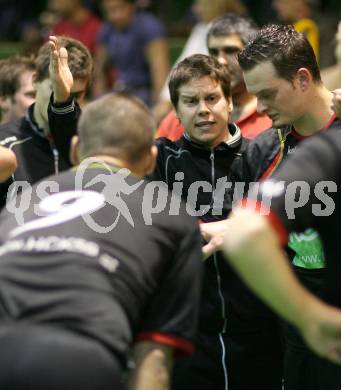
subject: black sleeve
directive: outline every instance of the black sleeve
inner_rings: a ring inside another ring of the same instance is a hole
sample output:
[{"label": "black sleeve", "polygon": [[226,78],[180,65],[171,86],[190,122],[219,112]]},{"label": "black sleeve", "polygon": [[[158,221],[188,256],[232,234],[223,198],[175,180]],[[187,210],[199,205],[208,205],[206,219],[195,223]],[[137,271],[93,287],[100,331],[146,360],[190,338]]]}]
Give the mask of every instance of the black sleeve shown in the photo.
[{"label": "black sleeve", "polygon": [[172,346],[180,353],[190,354],[193,349],[193,343],[197,326],[199,303],[201,296],[202,263],[201,240],[197,226],[182,238],[181,242],[176,244],[177,249],[172,264],[148,308],[144,320],[137,337],[138,341],[145,340],[149,340]]},{"label": "black sleeve", "polygon": [[81,113],[81,109],[77,103],[71,96],[67,102],[59,104],[53,103],[53,95],[52,93],[48,107],[48,116],[50,132],[54,143],[59,153],[66,162],[71,166],[70,157],[70,146],[72,137],[77,134],[77,124]]},{"label": "black sleeve", "polygon": [[278,220],[288,232],[293,231],[301,231],[310,227],[318,228],[319,223],[328,223],[328,217],[334,213],[337,206],[337,189],[340,184],[341,168],[341,131],[333,131],[319,136],[315,136],[311,139],[302,143],[294,155],[290,156],[273,176],[262,184],[257,198],[261,201],[264,206],[270,208],[270,214],[274,214]]}]

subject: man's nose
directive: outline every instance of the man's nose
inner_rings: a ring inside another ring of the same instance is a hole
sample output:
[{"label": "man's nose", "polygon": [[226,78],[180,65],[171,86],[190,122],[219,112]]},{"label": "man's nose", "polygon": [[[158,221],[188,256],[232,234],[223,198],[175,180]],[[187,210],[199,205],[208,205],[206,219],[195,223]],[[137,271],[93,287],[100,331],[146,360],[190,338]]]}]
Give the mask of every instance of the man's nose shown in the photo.
[{"label": "man's nose", "polygon": [[221,50],[219,50],[217,57],[218,62],[223,65],[228,65],[228,56]]},{"label": "man's nose", "polygon": [[200,115],[209,113],[210,110],[209,109],[206,101],[204,100],[206,99],[201,99],[199,102],[198,107],[198,111]]}]

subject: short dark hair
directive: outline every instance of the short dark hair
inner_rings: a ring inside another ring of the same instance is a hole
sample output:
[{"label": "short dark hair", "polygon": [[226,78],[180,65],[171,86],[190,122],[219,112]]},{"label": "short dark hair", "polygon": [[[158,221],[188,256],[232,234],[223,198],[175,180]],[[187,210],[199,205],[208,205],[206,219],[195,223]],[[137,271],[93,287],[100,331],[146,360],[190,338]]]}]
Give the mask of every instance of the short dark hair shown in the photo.
[{"label": "short dark hair", "polygon": [[220,83],[225,97],[228,98],[231,96],[230,81],[230,75],[226,65],[221,65],[216,58],[201,54],[195,54],[186,58],[177,64],[173,69],[170,76],[169,84],[169,88],[171,101],[174,107],[177,108],[179,97],[179,88],[183,85],[194,79],[199,79],[207,76]]},{"label": "short dark hair", "polygon": [[133,96],[123,93],[108,94],[86,105],[83,111],[78,124],[78,132],[80,140],[80,155],[82,159],[100,154],[104,154],[123,159],[133,163],[138,162],[151,147],[154,141],[155,123],[151,113],[141,100]]},{"label": "short dark hair", "polygon": [[23,73],[28,72],[35,72],[35,62],[33,56],[28,57],[22,56],[16,56],[0,61],[0,97],[13,97],[20,87],[20,77]]},{"label": "short dark hair", "polygon": [[320,72],[314,52],[310,44],[304,34],[297,32],[291,25],[280,25],[270,24],[260,29],[256,35],[245,47],[238,55],[239,64],[244,72],[252,69],[258,64],[270,60],[276,70],[278,76],[288,81],[292,81],[299,68],[304,67],[309,70],[315,82],[321,82]]},{"label": "short dark hair", "polygon": [[248,41],[252,39],[255,35],[258,29],[256,25],[249,17],[238,15],[234,13],[227,13],[223,15],[216,18],[212,21],[211,26],[207,34],[207,44],[210,37],[222,37],[234,34],[238,34],[243,44],[246,45]]},{"label": "short dark hair", "polygon": [[[79,41],[75,39],[64,36],[58,36],[58,42],[60,47],[65,47],[68,53],[68,64],[74,79],[78,79],[91,81],[93,74],[93,61],[89,50]],[[36,81],[41,82],[49,77],[50,49],[48,41],[39,50],[36,60]]]}]

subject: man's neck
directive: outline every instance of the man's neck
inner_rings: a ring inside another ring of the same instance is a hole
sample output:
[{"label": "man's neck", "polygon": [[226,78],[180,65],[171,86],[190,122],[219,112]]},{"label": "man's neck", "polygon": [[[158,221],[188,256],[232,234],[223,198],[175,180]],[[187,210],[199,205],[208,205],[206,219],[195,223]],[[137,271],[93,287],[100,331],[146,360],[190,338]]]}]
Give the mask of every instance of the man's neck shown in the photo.
[{"label": "man's neck", "polygon": [[33,118],[34,120],[37,124],[39,128],[44,130],[45,135],[48,135],[50,132],[49,126],[41,115],[37,105],[36,103],[33,108]]},{"label": "man's neck", "polygon": [[14,121],[15,119],[14,117],[13,119],[9,111],[4,112],[3,110],[1,113],[1,118],[0,125],[10,122]]},{"label": "man's neck", "polygon": [[142,167],[138,164],[134,164],[127,161],[123,159],[117,158],[107,155],[97,155],[92,157],[97,160],[99,161],[97,162],[103,162],[115,167],[119,169],[127,168],[134,176],[143,177],[147,174],[146,173]]},{"label": "man's neck", "polygon": [[316,93],[312,94],[309,100],[309,108],[304,115],[303,115],[296,121],[292,124],[294,128],[297,133],[303,136],[308,136],[314,134],[318,132],[326,126],[334,113],[331,107],[332,105],[333,94],[323,86],[321,86],[316,88]]}]

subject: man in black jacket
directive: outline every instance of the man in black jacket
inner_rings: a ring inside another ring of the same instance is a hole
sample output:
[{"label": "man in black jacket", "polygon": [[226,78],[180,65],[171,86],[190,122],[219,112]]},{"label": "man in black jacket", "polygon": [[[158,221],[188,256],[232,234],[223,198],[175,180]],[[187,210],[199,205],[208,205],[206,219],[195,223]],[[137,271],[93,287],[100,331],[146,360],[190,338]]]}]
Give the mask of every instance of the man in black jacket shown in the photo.
[{"label": "man in black jacket", "polygon": [[[156,170],[152,179],[165,181],[171,191],[177,191],[186,202],[188,212],[196,216],[203,222],[207,222],[220,219],[227,215],[229,205],[223,202],[231,163],[242,155],[246,144],[238,127],[234,124],[228,124],[229,116],[232,110],[232,102],[230,88],[230,78],[227,67],[219,63],[215,58],[197,54],[189,57],[180,62],[173,70],[170,77],[169,85],[171,100],[177,115],[185,130],[183,137],[175,143],[163,137],[157,140],[158,152]],[[225,358],[227,322],[228,285],[231,272],[218,252],[205,262],[204,286],[201,303],[199,326],[199,333],[194,356],[176,364],[174,368],[173,381],[174,389],[198,388],[203,389],[224,389],[227,385],[227,366]]]},{"label": "man in black jacket", "polygon": [[[51,41],[42,46],[36,59],[36,68],[34,76],[34,80],[36,87],[36,102],[30,106],[25,116],[18,120],[0,126],[0,144],[12,150],[16,155],[18,166],[11,178],[0,186],[0,208],[5,205],[7,197],[14,195],[21,189],[47,176],[69,168],[70,164],[65,152],[66,147],[61,143],[56,146],[50,134],[48,119],[47,108],[51,93],[55,91],[54,104],[54,110],[64,110],[59,108],[58,101],[65,101],[56,88],[55,78],[60,76],[53,74],[49,75],[50,53],[50,45],[57,45],[57,39],[52,36]],[[91,78],[93,65],[89,51],[80,42],[70,38],[60,37],[58,44],[66,48],[62,52],[62,56],[68,54],[68,71],[74,78],[73,86],[71,92],[75,98],[82,102]]]},{"label": "man in black jacket", "polygon": [[[231,163],[242,154],[246,144],[238,127],[234,124],[228,125],[229,115],[232,109],[232,102],[230,90],[230,77],[226,66],[221,66],[215,58],[202,55],[194,55],[181,61],[171,73],[169,85],[171,100],[178,118],[185,129],[183,137],[174,143],[166,138],[157,139],[158,153],[156,168],[153,178],[164,181],[173,192],[178,191],[180,196],[186,201],[188,211],[199,218],[203,222],[218,220],[227,215],[229,205],[223,202]],[[192,358],[181,361],[175,364],[173,375],[173,386],[175,390],[192,388],[209,389],[223,389],[227,386],[226,341],[227,322],[228,287],[231,272],[224,262],[223,257],[218,253],[205,261],[204,287],[202,294],[199,324],[199,333],[195,353]]]},{"label": "man in black jacket", "polygon": [[[328,91],[321,81],[319,69],[312,49],[306,38],[289,26],[270,25],[262,28],[254,38],[239,55],[239,61],[242,67],[247,87],[258,99],[258,110],[269,115],[277,129],[267,130],[250,143],[240,167],[233,167],[233,181],[253,182],[272,177],[287,157],[295,154],[300,142],[322,131],[334,131],[341,128],[341,123],[332,110],[332,93]],[[285,323],[285,334],[286,346],[284,379],[287,390],[331,388],[328,384],[332,375],[339,387],[341,379],[341,370],[324,372],[324,368],[310,351],[296,329]],[[319,236],[316,231],[308,226],[307,230],[299,233],[295,232],[289,236],[287,251],[297,274],[304,284],[317,295],[322,295],[325,275],[325,253]],[[207,237],[209,225],[204,228]],[[310,375],[313,371],[315,376]],[[319,377],[318,381],[313,378]]]}]

